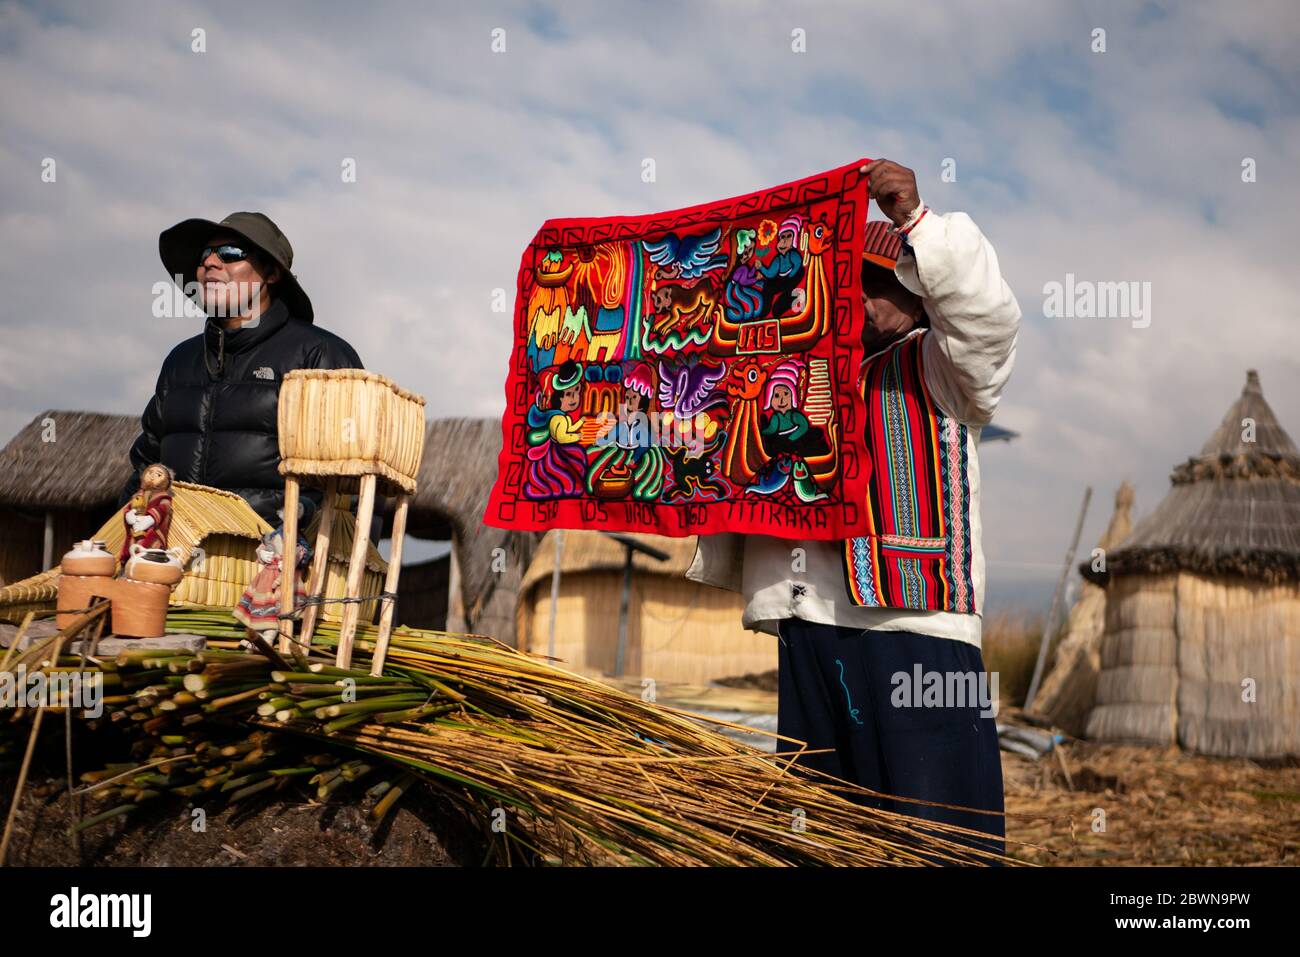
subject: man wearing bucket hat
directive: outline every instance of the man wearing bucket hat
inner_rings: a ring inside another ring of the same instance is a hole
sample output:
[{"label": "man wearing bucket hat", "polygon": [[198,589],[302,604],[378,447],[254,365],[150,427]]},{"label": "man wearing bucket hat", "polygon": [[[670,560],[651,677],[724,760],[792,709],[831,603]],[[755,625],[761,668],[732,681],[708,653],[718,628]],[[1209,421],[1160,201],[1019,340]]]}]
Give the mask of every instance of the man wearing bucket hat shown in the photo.
[{"label": "man wearing bucket hat", "polygon": [[[313,305],[291,270],[294,250],[274,221],[259,212],[235,212],[219,222],[189,218],[164,231],[159,238],[160,257],[170,276],[206,313],[204,331],[178,344],[163,362],[154,393],[141,417],[141,432],[129,452],[135,474],[156,461],[172,468],[178,480],[209,485],[240,494],[265,521],[277,525],[276,511],[283,505],[284,479],[278,472],[279,452],[277,420],[279,388],[285,374],[295,369],[362,368],[360,357],[344,339],[315,325]],[[304,491],[304,527],[319,504],[319,493]],[[123,490],[123,504],[139,483],[134,475]]]},{"label": "man wearing bucket hat", "polygon": [[987,833],[957,839],[982,850],[1003,850],[1003,796],[999,746],[994,718],[997,685],[985,679],[981,647],[984,577],[979,506],[980,478],[976,451],[980,427],[990,422],[1014,361],[1020,310],[987,240],[966,213],[938,214],[921,202],[913,172],[886,159],[865,165],[871,196],[890,222],[869,222],[861,271],[866,324],[861,379],[866,421],[869,535],[843,542],[793,541],[761,536],[703,535],[687,577],[743,593],[745,627],[778,636],[778,732],[825,752],[806,756],[798,763],[894,797],[979,809],[960,812],[904,800],[878,802],[894,811]]}]

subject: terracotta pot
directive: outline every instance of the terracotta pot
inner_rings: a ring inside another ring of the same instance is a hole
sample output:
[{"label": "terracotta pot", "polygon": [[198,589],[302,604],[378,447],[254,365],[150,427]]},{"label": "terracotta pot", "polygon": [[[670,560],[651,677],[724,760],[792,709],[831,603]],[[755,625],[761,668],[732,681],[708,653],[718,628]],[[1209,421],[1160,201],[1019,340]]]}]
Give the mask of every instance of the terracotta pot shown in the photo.
[{"label": "terracotta pot", "polygon": [[617,468],[608,465],[592,475],[592,487],[593,493],[597,498],[614,500],[626,498],[630,495],[633,485],[633,471],[625,465]]},{"label": "terracotta pot", "polygon": [[127,561],[124,572],[125,578],[135,581],[171,586],[179,582],[183,576],[183,567],[181,563],[182,551],[178,546],[168,549],[147,549],[137,543],[131,546],[131,557]]},{"label": "terracotta pot", "polygon": [[60,569],[62,574],[81,576],[111,576],[116,572],[117,560],[106,548],[105,542],[96,540],[84,540],[76,543],[73,548],[62,557]]},{"label": "terracotta pot", "polygon": [[118,579],[116,585],[112,608],[112,633],[118,636],[148,638],[161,637],[165,632],[166,618],[170,585],[127,579]]},{"label": "terracotta pot", "polygon": [[93,598],[98,594],[107,597],[111,594],[111,589],[117,583],[112,578],[101,575],[90,576],[72,575],[61,572],[58,582],[56,626],[61,629],[68,627],[90,607]]}]

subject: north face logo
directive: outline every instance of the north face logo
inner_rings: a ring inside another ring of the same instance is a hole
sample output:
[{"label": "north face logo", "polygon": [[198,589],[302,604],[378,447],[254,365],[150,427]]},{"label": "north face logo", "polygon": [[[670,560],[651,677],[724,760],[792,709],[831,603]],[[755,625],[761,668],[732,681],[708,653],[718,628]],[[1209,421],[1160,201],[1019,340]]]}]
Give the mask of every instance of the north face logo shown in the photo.
[{"label": "north face logo", "polygon": [[253,371],[253,376],[262,379],[272,380],[275,378],[274,371],[269,367],[259,367]]}]

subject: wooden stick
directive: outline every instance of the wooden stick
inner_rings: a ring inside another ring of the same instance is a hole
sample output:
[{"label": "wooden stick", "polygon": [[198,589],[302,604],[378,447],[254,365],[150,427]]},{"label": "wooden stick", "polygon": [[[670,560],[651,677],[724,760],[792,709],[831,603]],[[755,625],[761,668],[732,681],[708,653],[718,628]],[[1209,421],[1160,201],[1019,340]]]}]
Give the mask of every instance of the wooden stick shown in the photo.
[{"label": "wooden stick", "polygon": [[15,821],[17,810],[26,781],[39,732],[40,726],[46,709],[41,705],[37,709],[23,761],[20,770],[11,805],[7,817],[3,836],[0,840],[0,865],[4,864]]},{"label": "wooden stick", "polygon": [[372,661],[371,675],[378,676],[382,673],[392,629],[395,610],[395,598],[398,588],[401,566],[403,546],[410,495],[399,492],[394,513],[389,560],[384,590],[390,597],[383,600],[376,645]]},{"label": "wooden stick", "polygon": [[[74,827],[82,816],[82,797],[77,793],[74,772],[73,747],[73,716],[74,708],[68,705],[65,709],[65,753],[68,782],[68,795],[69,831],[72,848],[79,864],[82,862],[81,832]],[[87,661],[92,651],[91,646],[97,643],[103,632],[107,619],[101,616],[89,630],[89,636],[84,630],[79,645],[80,657],[78,669],[85,674]],[[103,598],[92,598],[91,605],[99,604],[107,600]]]},{"label": "wooden stick", "polygon": [[288,671],[292,670],[286,661],[253,629],[249,628],[246,632],[248,639],[260,653],[267,657],[275,668]]},{"label": "wooden stick", "polygon": [[[26,782],[44,714],[46,710],[45,704],[37,707],[23,761],[20,767],[18,779],[7,817],[3,835],[0,839],[0,867],[4,864],[15,824],[17,811]],[[51,662],[56,663],[66,640],[71,636],[61,631],[55,638]],[[88,614],[78,618],[79,628],[83,628],[94,619]],[[77,634],[77,629],[71,633]]]},{"label": "wooden stick", "polygon": [[297,578],[296,553],[298,524],[299,484],[296,476],[286,474],[283,514],[283,552],[281,562],[280,597],[281,618],[279,624],[279,651],[284,654],[289,652],[293,642],[294,627],[292,618],[284,617],[292,614],[294,610],[295,587]]},{"label": "wooden stick", "polygon": [[[62,640],[77,634],[90,623],[109,613],[111,606],[111,601],[102,601],[92,605],[89,611],[75,618],[72,623],[54,635],[35,641],[19,655],[12,665],[12,670],[23,664],[35,664],[40,662],[50,647],[54,647],[56,642],[61,646]],[[5,670],[11,670],[8,665]]]},{"label": "wooden stick", "polygon": [[330,476],[326,481],[323,504],[314,548],[313,561],[306,590],[308,602],[304,610],[300,641],[304,653],[309,653],[312,638],[322,606],[312,603],[322,596],[327,578],[330,547],[338,482],[337,477]]},{"label": "wooden stick", "polygon": [[374,509],[377,478],[373,473],[361,476],[359,499],[351,553],[347,572],[344,597],[351,600],[344,603],[335,666],[346,668],[351,668],[352,646],[361,606],[354,600],[359,597],[369,543],[369,531]]},{"label": "wooden stick", "polygon": [[23,638],[35,615],[35,611],[29,611],[18,628],[0,666],[0,671],[8,670],[9,663],[18,650],[18,647]]}]

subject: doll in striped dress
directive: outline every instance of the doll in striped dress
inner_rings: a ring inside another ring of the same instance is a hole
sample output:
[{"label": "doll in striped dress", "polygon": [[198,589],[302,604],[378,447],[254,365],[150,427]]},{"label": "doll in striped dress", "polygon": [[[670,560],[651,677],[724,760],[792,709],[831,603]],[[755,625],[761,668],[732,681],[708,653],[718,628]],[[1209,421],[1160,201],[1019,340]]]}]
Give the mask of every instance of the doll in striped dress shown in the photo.
[{"label": "doll in striped dress", "polygon": [[[260,567],[231,614],[253,632],[278,631],[281,608],[281,589],[285,547],[283,523],[273,531],[264,534],[257,552]],[[305,586],[301,573],[310,563],[313,551],[300,533],[296,545],[292,572],[295,615],[305,603]],[[283,521],[283,508],[276,511]],[[304,507],[299,505],[300,519]]]}]

